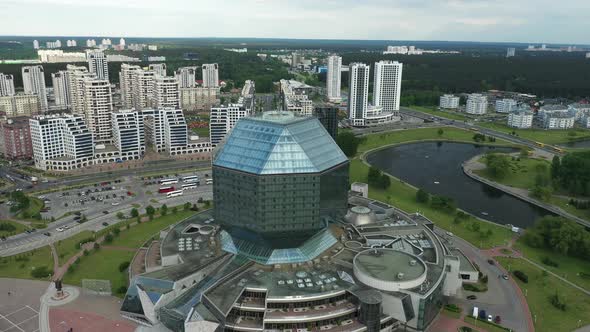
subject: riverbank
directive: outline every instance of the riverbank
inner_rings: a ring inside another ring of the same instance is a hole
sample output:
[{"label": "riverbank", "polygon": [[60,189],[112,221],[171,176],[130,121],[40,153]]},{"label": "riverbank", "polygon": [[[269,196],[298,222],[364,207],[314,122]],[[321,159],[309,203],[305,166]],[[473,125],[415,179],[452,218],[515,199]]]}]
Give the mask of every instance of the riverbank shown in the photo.
[{"label": "riverbank", "polygon": [[529,190],[526,189],[513,187],[501,184],[478,175],[476,171],[480,171],[486,168],[485,164],[478,161],[483,157],[480,154],[464,162],[462,165],[463,172],[469,177],[475,180],[500,190],[505,193],[524,201],[538,206],[555,214],[574,221],[586,227],[590,227],[590,222],[551,204],[543,202],[529,196]]}]

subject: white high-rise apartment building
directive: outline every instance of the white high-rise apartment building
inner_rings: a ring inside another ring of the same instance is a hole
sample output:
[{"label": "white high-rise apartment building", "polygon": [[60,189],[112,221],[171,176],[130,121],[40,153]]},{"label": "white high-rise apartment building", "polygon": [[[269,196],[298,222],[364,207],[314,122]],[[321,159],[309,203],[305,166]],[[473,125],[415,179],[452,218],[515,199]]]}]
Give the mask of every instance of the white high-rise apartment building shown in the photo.
[{"label": "white high-rise apartment building", "polygon": [[59,71],[51,74],[56,106],[64,108],[69,108],[71,99],[69,86],[68,75],[67,71]]},{"label": "white high-rise apartment building", "polygon": [[82,117],[78,115],[58,115],[56,116],[38,116],[29,120],[35,166],[40,169],[47,170],[66,171],[89,166],[93,164],[94,144],[92,136]]},{"label": "white high-rise apartment building", "polygon": [[87,51],[87,57],[89,69],[90,72],[95,74],[98,79],[104,80],[108,80],[109,78],[108,65],[107,58],[103,52],[96,50]]},{"label": "white high-rise apartment building", "polygon": [[364,126],[368,107],[369,80],[370,66],[362,63],[351,63],[349,71],[349,93],[348,108],[349,118],[351,121],[353,126]]},{"label": "white high-rise apartment building", "polygon": [[179,82],[179,87],[182,88],[191,88],[196,87],[196,75],[197,67],[182,67],[177,70],[175,75],[177,79]]},{"label": "white high-rise apartment building", "polygon": [[446,95],[442,95],[439,99],[439,106],[440,108],[449,109],[456,109],[459,107],[460,99],[458,96],[456,96],[449,94],[444,94]]},{"label": "white high-rise apartment building", "polygon": [[128,160],[139,159],[145,150],[145,142],[143,118],[140,113],[142,111],[130,110],[121,110],[111,113],[112,131],[113,143],[119,152],[121,160]]},{"label": "white high-rise apartment building", "polygon": [[87,78],[83,80],[84,105],[82,114],[83,113],[87,124],[94,137],[94,141],[98,143],[110,143],[112,136],[110,115],[113,110],[111,88],[110,83],[106,80]]},{"label": "white high-rise apartment building", "polygon": [[164,63],[160,63],[156,64],[150,64],[148,68],[150,71],[154,71],[156,75],[162,76],[166,76],[166,64]]},{"label": "white high-rise apartment building", "polygon": [[204,64],[202,65],[202,69],[203,87],[219,87],[219,80],[218,65],[219,64],[216,63],[212,64]]},{"label": "white high-rise apartment building", "polygon": [[341,78],[342,60],[341,56],[333,55],[328,57],[327,66],[327,76],[326,80],[327,84],[327,94],[329,101],[336,102],[341,101]]},{"label": "white high-rise apartment building", "polygon": [[39,42],[38,40],[34,40],[33,43],[33,48],[36,50],[40,48]]},{"label": "white high-rise apartment building", "polygon": [[522,110],[517,110],[513,112],[509,113],[508,118],[507,125],[510,127],[519,128],[524,129],[532,127],[533,114],[530,110],[524,109],[520,109]]},{"label": "white high-rise apartment building", "polygon": [[180,102],[179,85],[177,79],[174,77],[169,77],[155,76],[153,83],[151,103],[152,107],[158,109],[171,108],[178,109],[180,106]]},{"label": "white high-rise apartment building", "polygon": [[373,105],[377,107],[383,107],[383,112],[390,112],[395,116],[399,116],[399,112],[401,88],[403,64],[396,61],[380,61],[375,64],[374,80],[373,99]]},{"label": "white high-rise apartment building", "polygon": [[124,38],[120,38],[119,44],[122,48],[123,47],[126,45],[126,42]]},{"label": "white high-rise apartment building", "polygon": [[212,146],[215,146],[221,142],[235,125],[239,119],[250,115],[249,110],[240,104],[229,104],[231,105],[211,108],[209,125],[210,129],[210,141]]},{"label": "white high-rise apartment building", "polygon": [[174,155],[182,153],[181,151],[186,149],[188,142],[188,130],[185,118],[182,110],[178,109],[150,109],[148,110],[142,110],[140,114],[144,120],[145,128],[145,138],[146,144],[153,146],[157,152],[162,152],[167,151],[170,155]]},{"label": "white high-rise apartment building", "polygon": [[500,99],[496,101],[495,108],[496,112],[501,113],[510,113],[515,110],[516,110],[517,106],[517,104],[516,100],[506,98],[504,99]]},{"label": "white high-rise apartment building", "polygon": [[88,39],[86,42],[86,46],[89,47],[95,47],[96,45],[96,40],[92,39]]},{"label": "white high-rise apartment building", "polygon": [[69,104],[73,114],[82,114],[84,111],[84,91],[83,86],[85,78],[93,78],[94,74],[90,73],[87,68],[83,66],[67,65],[66,70],[68,84],[69,94]]},{"label": "white high-rise apartment building", "polygon": [[469,95],[467,102],[466,109],[466,113],[470,114],[479,115],[485,114],[487,112],[487,108],[488,104],[487,98],[488,97],[481,94],[474,93]]},{"label": "white high-rise apartment building", "polygon": [[507,57],[514,57],[515,55],[516,49],[514,48],[507,48],[506,58]]},{"label": "white high-rise apartment building", "polygon": [[22,75],[24,90],[25,94],[34,94],[38,95],[40,108],[42,111],[46,111],[48,108],[44,70],[42,66],[39,65],[35,66],[26,66],[22,67]]},{"label": "white high-rise apartment building", "polygon": [[119,78],[121,94],[121,101],[124,109],[129,109],[134,107],[133,94],[132,92],[134,76],[136,71],[141,70],[141,67],[137,65],[123,64],[121,66],[121,70],[119,73]]},{"label": "white high-rise apartment building", "polygon": [[154,83],[155,73],[152,71],[148,71],[140,69],[133,72],[132,79],[131,94],[132,92],[133,107],[137,110],[145,109],[150,108],[153,96]]},{"label": "white high-rise apartment building", "polygon": [[13,75],[0,73],[0,96],[12,96],[15,94],[14,79]]}]

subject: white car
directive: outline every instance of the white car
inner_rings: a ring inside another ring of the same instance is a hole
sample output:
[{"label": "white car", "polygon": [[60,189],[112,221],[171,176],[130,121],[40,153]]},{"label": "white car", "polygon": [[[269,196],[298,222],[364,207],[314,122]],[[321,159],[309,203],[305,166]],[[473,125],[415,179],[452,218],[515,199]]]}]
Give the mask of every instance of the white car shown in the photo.
[{"label": "white car", "polygon": [[112,202],[111,204],[112,206],[116,206],[120,204],[119,202]]},{"label": "white car", "polygon": [[65,230],[61,227],[60,227],[56,229],[56,231],[61,232],[62,232]]},{"label": "white car", "polygon": [[69,225],[65,225],[64,227],[63,225],[63,229],[67,230],[68,229],[71,227]]},{"label": "white car", "polygon": [[487,320],[489,322],[493,322],[493,318],[492,315],[488,315]]}]

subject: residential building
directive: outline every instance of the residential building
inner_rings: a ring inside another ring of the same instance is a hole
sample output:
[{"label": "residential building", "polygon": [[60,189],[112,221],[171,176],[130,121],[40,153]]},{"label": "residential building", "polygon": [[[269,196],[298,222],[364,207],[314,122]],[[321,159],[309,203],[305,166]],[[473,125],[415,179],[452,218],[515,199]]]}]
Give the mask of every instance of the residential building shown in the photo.
[{"label": "residential building", "polygon": [[14,79],[13,75],[0,73],[0,96],[11,96],[15,94]]},{"label": "residential building", "polygon": [[33,157],[36,167],[42,170],[55,171],[67,171],[87,167],[93,164],[94,145],[92,134],[88,128],[82,116],[65,114],[63,115],[43,115],[37,116],[30,120],[30,130],[33,149]]},{"label": "residential building", "polygon": [[141,111],[131,110],[119,110],[121,111],[112,112],[111,117],[113,144],[117,150],[119,158],[123,161],[129,160],[140,159],[145,150],[145,138],[143,117]]},{"label": "residential building", "polygon": [[504,98],[506,99],[501,99],[497,100],[495,104],[495,108],[496,112],[501,113],[510,113],[515,110],[516,110],[517,106],[517,104],[516,100],[512,99]]},{"label": "residential building", "polygon": [[215,146],[223,141],[226,136],[233,128],[239,119],[250,115],[249,111],[241,104],[230,104],[226,106],[221,105],[221,106],[211,108],[209,124],[210,132],[210,141],[212,146]]},{"label": "residential building", "polygon": [[575,119],[573,115],[566,114],[560,113],[555,113],[553,114],[549,114],[545,117],[543,122],[544,128],[549,129],[568,129],[573,128],[575,123]]},{"label": "residential building", "polygon": [[34,40],[33,43],[33,48],[36,50],[40,48],[39,42],[38,40]]},{"label": "residential building", "polygon": [[402,74],[403,64],[396,61],[380,61],[375,64],[374,80],[373,99],[373,105],[383,107],[383,113],[392,113],[394,116],[399,117],[399,110],[401,90]]},{"label": "residential building", "polygon": [[166,76],[166,64],[164,63],[158,63],[156,64],[149,64],[148,70],[152,71],[157,75],[162,76]]},{"label": "residential building", "polygon": [[108,62],[107,58],[103,52],[98,50],[87,51],[87,55],[88,67],[90,72],[95,74],[97,79],[104,80],[109,80]]},{"label": "residential building", "polygon": [[39,60],[44,63],[64,63],[83,62],[87,62],[86,54],[82,52],[65,52],[62,50],[38,50],[37,53]]},{"label": "residential building", "polygon": [[92,39],[88,39],[86,42],[86,46],[89,47],[95,47],[97,45],[96,40]]},{"label": "residential building", "polygon": [[71,99],[69,85],[68,74],[67,70],[65,71],[60,71],[51,74],[52,80],[53,89],[55,100],[55,104],[60,108],[70,108],[70,101]]},{"label": "residential building", "polygon": [[506,58],[510,57],[514,57],[515,55],[516,49],[513,47],[509,47],[511,48],[507,48]]},{"label": "residential building", "polygon": [[133,93],[134,82],[135,76],[135,72],[141,70],[141,67],[137,65],[131,65],[125,63],[121,65],[121,69],[119,73],[119,79],[121,95],[121,102],[124,109],[129,109],[134,107],[135,105]]},{"label": "residential building", "polygon": [[283,110],[293,112],[299,115],[312,115],[313,109],[313,101],[309,98],[313,91],[313,87],[298,81],[281,79],[280,83],[281,89],[281,96],[283,100]]},{"label": "residential building", "polygon": [[349,89],[348,108],[349,118],[353,126],[364,126],[367,113],[368,106],[369,78],[370,66],[362,63],[352,63],[349,67]]},{"label": "residential building", "polygon": [[111,85],[108,80],[92,78],[87,78],[83,80],[83,105],[81,114],[83,114],[88,128],[93,135],[94,141],[98,144],[110,143],[112,138],[111,121],[111,113],[113,110]]},{"label": "residential building", "polygon": [[89,72],[87,68],[83,66],[67,65],[66,70],[66,75],[68,83],[69,98],[69,102],[70,108],[74,114],[84,114],[84,80],[89,78],[93,78],[96,76],[94,74]]},{"label": "residential building", "polygon": [[124,48],[126,44],[126,42],[124,38],[120,38],[120,40],[119,45],[123,47]]},{"label": "residential building", "polygon": [[399,116],[395,116],[395,113],[390,112],[384,110],[383,106],[368,105],[365,116],[365,120],[364,125],[367,126],[373,126],[387,123],[391,122],[395,120],[399,121]]},{"label": "residential building", "polygon": [[202,71],[203,87],[219,87],[219,79],[218,66],[217,62],[212,64],[203,64],[202,67]]},{"label": "residential building", "polygon": [[298,67],[304,60],[304,59],[303,55],[299,53],[293,52],[291,56],[291,67],[294,68]]},{"label": "residential building", "polygon": [[328,100],[332,102],[337,102],[341,101],[341,81],[342,59],[340,56],[334,55],[330,55],[327,60],[327,78],[326,76],[327,94]]},{"label": "residential building", "polygon": [[220,101],[219,97],[220,95],[220,88],[210,88],[195,86],[193,87],[180,88],[180,108],[187,111],[197,111],[210,110],[214,106],[218,105]]},{"label": "residential building", "polygon": [[443,94],[439,99],[439,106],[440,108],[449,109],[459,109],[460,97],[452,95],[453,94]]},{"label": "residential building", "polygon": [[38,96],[33,94],[17,94],[12,96],[4,96],[0,97],[0,114],[4,115],[8,118],[17,117],[37,115],[41,112]]},{"label": "residential building", "polygon": [[528,109],[519,109],[509,113],[508,116],[508,120],[507,125],[510,127],[524,129],[531,128],[533,120],[533,113]]},{"label": "residential building", "polygon": [[590,104],[585,104],[576,103],[568,105],[569,113],[575,117],[576,121],[580,120],[585,117],[589,115],[590,115]]},{"label": "residential building", "polygon": [[32,159],[33,154],[29,123],[29,117],[16,117],[8,119],[6,122],[0,122],[0,154],[1,152],[6,160],[25,160]]},{"label": "residential building", "polygon": [[132,72],[132,80],[131,91],[133,106],[136,110],[140,110],[150,108],[152,104],[154,86],[155,72],[141,69],[139,69]]},{"label": "residential building", "polygon": [[549,118],[553,116],[561,117],[566,118],[571,115],[575,120],[575,114],[572,114],[568,106],[562,105],[554,105],[551,104],[542,106],[539,110],[538,113],[539,118],[544,122]]},{"label": "residential building", "polygon": [[179,87],[182,88],[193,88],[197,86],[196,79],[196,75],[197,67],[181,67],[176,71],[175,75],[179,82]]},{"label": "residential building", "polygon": [[585,128],[590,128],[590,114],[585,114],[578,120],[581,125]]},{"label": "residential building", "polygon": [[44,70],[42,66],[38,65],[36,66],[23,66],[21,70],[22,71],[22,75],[24,90],[25,94],[36,94],[39,100],[39,107],[41,111],[46,111],[48,108]]},{"label": "residential building", "polygon": [[476,115],[481,115],[486,113],[488,104],[487,96],[481,94],[473,93],[468,96],[466,108],[466,113]]},{"label": "residential building", "polygon": [[320,122],[328,132],[335,141],[338,134],[338,108],[327,104],[320,104],[318,105],[314,105],[313,114]]},{"label": "residential building", "polygon": [[156,76],[154,76],[151,100],[151,107],[158,109],[167,108],[171,108],[178,109],[180,106],[180,100],[179,85],[177,79],[173,77]]}]

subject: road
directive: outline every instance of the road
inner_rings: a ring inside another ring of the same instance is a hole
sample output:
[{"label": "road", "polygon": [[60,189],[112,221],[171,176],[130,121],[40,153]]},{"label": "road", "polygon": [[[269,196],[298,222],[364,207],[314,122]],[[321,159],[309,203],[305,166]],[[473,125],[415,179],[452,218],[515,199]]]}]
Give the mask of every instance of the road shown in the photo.
[{"label": "road", "polygon": [[[530,331],[527,325],[527,316],[530,320],[530,313],[526,304],[520,296],[521,292],[515,282],[511,280],[506,280],[497,277],[505,273],[497,265],[491,265],[487,262],[488,258],[478,249],[474,247],[466,241],[460,238],[447,236],[445,231],[436,227],[435,232],[451,246],[459,249],[473,262],[479,266],[482,273],[488,275],[488,291],[484,293],[469,292],[462,289],[462,294],[457,297],[452,299],[451,302],[461,305],[469,314],[474,306],[486,310],[487,314],[498,315],[502,318],[502,325],[511,328],[516,331]],[[477,300],[466,300],[467,295],[477,295]]]}]

